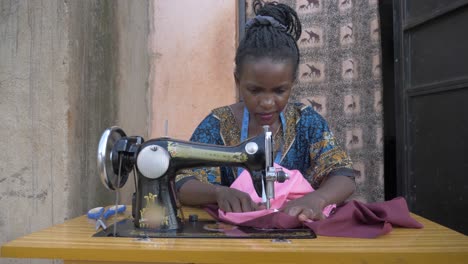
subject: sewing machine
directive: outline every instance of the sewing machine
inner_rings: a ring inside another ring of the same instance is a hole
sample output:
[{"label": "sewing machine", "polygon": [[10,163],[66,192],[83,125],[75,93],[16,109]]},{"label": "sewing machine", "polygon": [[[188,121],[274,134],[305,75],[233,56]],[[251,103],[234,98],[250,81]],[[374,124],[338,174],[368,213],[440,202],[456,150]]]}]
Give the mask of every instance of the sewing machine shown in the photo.
[{"label": "sewing machine", "polygon": [[268,126],[264,126],[264,132],[260,135],[249,139],[236,146],[223,146],[197,143],[173,139],[166,137],[152,139],[145,142],[141,136],[127,136],[122,129],[114,126],[105,130],[100,139],[98,149],[98,168],[101,180],[105,187],[111,190],[116,190],[123,187],[132,171],[136,171],[136,190],[132,206],[133,222],[136,228],[141,228],[157,230],[176,230],[182,227],[184,219],[178,203],[175,187],[175,179],[177,171],[187,168],[225,166],[242,167],[249,171],[256,191],[259,196],[264,198],[267,208],[271,207],[269,201],[275,197],[274,182],[283,182],[289,177],[282,170],[278,170],[273,167],[273,142],[272,133]]}]

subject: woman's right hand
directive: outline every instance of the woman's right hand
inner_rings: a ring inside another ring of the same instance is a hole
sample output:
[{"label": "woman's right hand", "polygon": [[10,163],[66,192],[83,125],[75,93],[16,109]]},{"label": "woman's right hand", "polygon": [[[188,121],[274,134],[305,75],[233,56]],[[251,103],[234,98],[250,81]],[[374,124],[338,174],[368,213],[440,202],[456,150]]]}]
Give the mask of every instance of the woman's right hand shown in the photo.
[{"label": "woman's right hand", "polygon": [[216,190],[215,190],[218,207],[222,210],[226,212],[247,212],[254,211],[258,210],[258,205],[254,203],[248,194],[239,190],[223,186],[216,186]]}]

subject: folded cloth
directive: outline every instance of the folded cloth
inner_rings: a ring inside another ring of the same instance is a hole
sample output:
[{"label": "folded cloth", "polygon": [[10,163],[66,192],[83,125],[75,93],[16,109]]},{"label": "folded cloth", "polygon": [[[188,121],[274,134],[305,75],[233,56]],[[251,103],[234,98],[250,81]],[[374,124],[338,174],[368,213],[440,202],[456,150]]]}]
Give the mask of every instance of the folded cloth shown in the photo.
[{"label": "folded cloth", "polygon": [[423,225],[411,217],[407,205],[406,200],[402,197],[398,197],[389,201],[370,203],[368,204],[353,200],[337,208],[333,215],[326,219],[320,221],[303,223],[308,227],[312,229],[316,234],[326,236],[346,237],[367,238],[374,238],[388,233],[392,230],[392,226],[411,228],[423,228]]},{"label": "folded cloth", "polygon": [[[238,223],[238,225],[269,229],[273,228],[286,229],[305,227],[312,229],[317,235],[326,236],[364,238],[375,238],[390,232],[393,226],[409,228],[421,228],[424,226],[410,216],[408,208],[405,199],[400,196],[392,200],[367,204],[355,200],[348,202],[341,206],[337,207],[335,211],[327,218],[319,221],[301,223],[297,218],[286,214],[282,212],[277,212],[265,215],[242,223]],[[226,221],[219,217],[217,205],[209,205],[204,208],[208,213],[216,219],[222,221]]]},{"label": "folded cloth", "polygon": [[[274,165],[276,169],[282,169],[290,178],[283,183],[274,182],[275,194],[275,198],[270,201],[270,209],[258,210],[259,211],[237,213],[233,212],[225,212],[219,209],[218,212],[218,218],[222,221],[237,225],[274,213],[287,202],[301,197],[309,193],[315,191],[298,170],[288,170],[275,163]],[[256,203],[262,202],[262,198],[258,196],[253,185],[251,177],[248,171],[244,170],[230,187],[245,192],[250,195],[251,199]],[[334,205],[329,205],[324,208],[323,213],[327,217],[336,206]]]}]

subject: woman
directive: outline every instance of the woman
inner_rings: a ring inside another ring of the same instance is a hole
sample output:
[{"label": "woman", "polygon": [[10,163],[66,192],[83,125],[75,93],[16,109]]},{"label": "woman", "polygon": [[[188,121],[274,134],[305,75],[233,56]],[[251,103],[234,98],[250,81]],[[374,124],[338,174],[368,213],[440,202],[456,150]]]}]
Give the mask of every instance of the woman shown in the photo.
[{"label": "woman", "polygon": [[[298,199],[289,202],[280,209],[288,214],[297,217],[302,221],[323,219],[322,209],[329,204],[338,204],[347,199],[355,190],[354,173],[350,159],[338,146],[324,119],[309,106],[288,103],[293,85],[296,80],[300,57],[297,42],[301,33],[301,24],[295,11],[287,5],[274,3],[263,4],[259,1],[255,1],[253,6],[257,16],[247,23],[245,36],[241,41],[236,53],[235,81],[243,102],[215,109],[198,125],[190,141],[222,145],[236,145],[246,139],[262,133],[264,125],[269,125],[274,134],[274,142],[281,142],[275,146],[275,162],[286,168],[299,170],[316,190]],[[209,168],[186,170],[176,177],[176,185],[180,201],[187,205],[200,205],[216,203],[225,212],[247,212],[259,209],[259,205],[255,204],[247,194],[241,191],[229,188],[231,184],[240,173],[237,168],[222,167],[214,171]]]}]

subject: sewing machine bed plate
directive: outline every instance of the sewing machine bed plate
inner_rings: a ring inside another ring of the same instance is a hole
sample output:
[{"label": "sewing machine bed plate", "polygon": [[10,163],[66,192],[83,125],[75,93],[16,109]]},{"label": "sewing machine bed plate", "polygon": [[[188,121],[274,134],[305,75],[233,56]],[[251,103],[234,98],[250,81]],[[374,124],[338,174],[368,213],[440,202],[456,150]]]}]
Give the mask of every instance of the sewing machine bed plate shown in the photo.
[{"label": "sewing machine bed plate", "polygon": [[[257,239],[261,238],[270,239],[312,239],[317,237],[311,229],[260,229],[248,227],[235,226],[210,220],[203,220],[195,222],[188,222],[183,225],[182,229],[173,231],[162,231],[147,229],[139,229],[135,227],[131,219],[126,219],[117,223],[117,228],[116,237],[154,238],[244,238],[253,238]],[[92,235],[95,237],[109,237],[114,236],[113,232],[114,228],[111,224],[106,230],[102,230]]]}]

